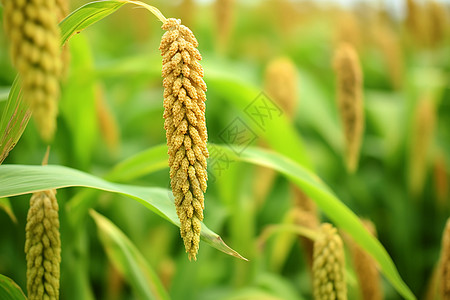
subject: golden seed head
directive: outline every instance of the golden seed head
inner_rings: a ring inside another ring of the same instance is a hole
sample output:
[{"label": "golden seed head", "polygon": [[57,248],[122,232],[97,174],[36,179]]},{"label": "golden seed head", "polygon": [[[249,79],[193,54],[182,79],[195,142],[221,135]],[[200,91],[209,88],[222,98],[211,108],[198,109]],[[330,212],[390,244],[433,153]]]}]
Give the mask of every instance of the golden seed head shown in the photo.
[{"label": "golden seed head", "polygon": [[62,21],[69,13],[69,0],[56,0],[57,13],[57,17],[58,21]]},{"label": "golden seed head", "polygon": [[182,0],[182,1],[179,7],[180,13],[180,17],[184,25],[192,28],[195,19],[196,5],[196,4],[194,0]]},{"label": "golden seed head", "polygon": [[421,39],[423,35],[422,30],[423,26],[422,25],[422,19],[421,10],[415,0],[407,0],[406,3],[406,14],[407,12],[406,21],[406,25],[408,29],[412,35],[420,40]]},{"label": "golden seed head", "polygon": [[225,52],[227,47],[232,30],[233,26],[234,10],[234,4],[235,0],[216,0],[215,5],[215,12],[217,24],[217,39],[219,51]]},{"label": "golden seed head", "polygon": [[433,173],[433,177],[435,193],[437,198],[439,207],[444,209],[448,204],[447,200],[449,193],[449,179],[447,175],[448,172],[447,169],[446,155],[441,152],[436,156],[434,160]]},{"label": "golden seed head", "polygon": [[362,140],[364,124],[364,118],[362,94],[362,74],[358,56],[354,48],[350,44],[342,43],[337,47],[334,59],[334,66],[337,82],[337,101],[343,126],[345,139],[347,168],[350,172],[354,172],[357,168]]},{"label": "golden seed head", "polygon": [[204,193],[207,187],[207,164],[206,160],[209,155],[206,144],[207,140],[207,133],[205,117],[206,85],[203,79],[203,69],[199,62],[201,55],[197,49],[198,43],[194,35],[189,28],[181,24],[180,20],[170,18],[161,26],[166,31],[161,40],[160,49],[163,60],[162,75],[164,79],[163,83],[164,89],[164,112],[166,135],[168,148],[171,184],[178,216],[181,224],[180,229],[189,258],[195,260],[199,247],[201,224],[203,219],[204,199]]},{"label": "golden seed head", "polygon": [[345,258],[343,246],[343,243],[336,230],[331,224],[326,223],[321,225],[318,232],[317,238],[314,243],[313,277],[313,295],[316,300],[324,300],[328,299],[347,300],[347,290],[345,276]]},{"label": "golden seed head", "polygon": [[264,87],[269,97],[277,103],[291,120],[295,114],[297,106],[298,92],[297,84],[298,80],[298,73],[294,63],[288,58],[278,58],[269,63],[266,69]]},{"label": "golden seed head", "polygon": [[415,196],[419,196],[421,193],[424,185],[427,172],[428,158],[429,150],[432,140],[436,120],[434,104],[430,97],[427,96],[418,103],[414,117],[413,129],[412,133],[411,142],[409,164],[409,184],[410,192]]},{"label": "golden seed head", "polygon": [[59,229],[58,206],[54,190],[47,190],[49,191],[37,192],[31,197],[30,206],[27,217],[25,250],[27,263],[27,281],[28,299],[33,300],[39,300],[44,299],[55,300],[59,299],[60,262],[61,260],[61,245]]},{"label": "golden seed head", "polygon": [[[359,282],[361,294],[361,299],[370,300],[379,300],[383,299],[380,278],[376,263],[372,257],[355,242],[351,237],[345,240],[348,241],[351,252],[353,264]],[[367,220],[362,220],[363,224],[370,233],[374,236],[376,236],[376,232],[375,225],[371,221]]]},{"label": "golden seed head", "polygon": [[[320,224],[318,216],[317,207],[314,201],[313,201],[301,190],[297,187],[293,187],[292,189],[294,193],[294,207],[293,211],[294,219],[294,223],[300,226],[308,228],[312,230],[317,230]],[[313,254],[314,244],[312,240],[304,237],[299,237],[304,250],[306,260],[310,268],[312,267],[313,259]]]},{"label": "golden seed head", "polygon": [[116,154],[119,146],[120,140],[120,131],[118,126],[117,121],[106,100],[104,96],[103,90],[101,86],[96,86],[96,110],[97,120],[99,125],[100,133],[108,148],[112,154]]},{"label": "golden seed head", "polygon": [[384,59],[385,65],[388,71],[392,87],[395,89],[399,89],[403,86],[404,68],[404,60],[401,46],[400,41],[397,34],[387,25],[380,22],[374,26],[374,32],[373,32],[375,41]]},{"label": "golden seed head", "polygon": [[12,60],[21,78],[24,98],[29,103],[41,135],[47,141],[53,137],[56,127],[57,103],[59,96],[59,79],[61,71],[60,46],[60,34],[57,19],[57,9],[55,1],[47,1],[44,6],[39,0],[20,1],[10,0],[4,0],[4,21],[6,33],[10,40],[10,47]]},{"label": "golden seed head", "polygon": [[442,300],[450,300],[450,217],[447,221],[443,234],[442,243],[441,253],[440,268],[440,295]]},{"label": "golden seed head", "polygon": [[443,5],[435,1],[427,1],[428,19],[428,30],[429,40],[430,46],[435,47],[444,40],[447,33],[448,23],[448,16],[446,10]]},{"label": "golden seed head", "polygon": [[357,17],[354,13],[350,12],[341,12],[338,17],[336,28],[335,39],[337,44],[346,43],[352,45],[356,49],[360,49],[362,44],[361,30],[361,26],[359,21]]}]

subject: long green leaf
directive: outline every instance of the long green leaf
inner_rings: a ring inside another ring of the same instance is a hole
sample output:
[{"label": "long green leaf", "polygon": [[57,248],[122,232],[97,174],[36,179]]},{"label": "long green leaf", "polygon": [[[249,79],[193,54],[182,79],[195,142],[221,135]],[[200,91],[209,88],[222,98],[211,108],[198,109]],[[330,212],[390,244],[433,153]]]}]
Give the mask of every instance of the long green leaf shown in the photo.
[{"label": "long green leaf", "polygon": [[[171,198],[171,191],[163,188],[145,187],[119,184],[110,182],[89,174],[73,169],[61,166],[52,165],[44,166],[4,165],[0,167],[0,197],[8,197],[36,192],[45,190],[79,186],[80,187],[87,187],[122,194],[130,197],[140,202],[149,209],[178,226],[180,226],[173,201]],[[226,245],[220,237],[203,224],[202,226],[201,237],[204,241],[217,249],[225,253],[245,260],[241,255]]]},{"label": "long green leaf", "polygon": [[[0,165],[14,147],[22,135],[26,127],[31,116],[31,112],[27,103],[24,102],[22,97],[19,76],[16,76],[11,88],[7,102],[0,121]],[[63,20],[60,25],[61,31],[61,44],[66,43],[70,36],[81,31],[115,11],[126,3],[122,1],[118,1],[108,0],[89,3],[81,7],[72,13]]]},{"label": "long green leaf", "polygon": [[151,173],[155,171],[163,169],[168,167],[167,160],[167,150],[168,150],[166,145],[158,145],[136,155],[132,156],[115,166],[106,176],[107,179],[111,181],[129,181],[139,177],[143,175]]},{"label": "long green leaf", "polygon": [[62,44],[64,44],[72,35],[80,32],[85,29],[89,26],[99,21],[117,10],[127,2],[121,1],[107,0],[105,1],[97,1],[86,4],[73,12],[62,21],[60,25],[61,30],[61,34]]},{"label": "long green leaf", "polygon": [[11,279],[5,276],[0,274],[0,299],[5,300],[24,300],[28,299],[26,297],[19,286]]},{"label": "long green leaf", "polygon": [[8,96],[10,92],[10,88],[8,87],[9,88],[4,87],[0,87],[0,102],[5,101],[8,99]]},{"label": "long green leaf", "polygon": [[[399,293],[408,299],[415,299],[413,294],[401,278],[392,260],[380,242],[371,235],[363,226],[356,215],[335,196],[329,187],[324,184],[320,178],[302,166],[280,154],[252,147],[248,148],[239,155],[237,155],[227,147],[214,145],[224,151],[232,160],[248,162],[253,164],[267,167],[278,171],[286,176],[297,185],[314,200],[327,216],[339,226],[350,234],[358,244],[371,254],[378,263],[382,271]],[[126,164],[121,165],[133,166],[127,176],[135,177],[144,175],[148,171],[152,171],[149,163],[154,166],[158,165],[166,161],[166,153],[162,151],[163,145],[146,150],[140,153],[127,160]],[[146,164],[145,159],[151,158]],[[122,170],[126,171],[126,167]]]},{"label": "long green leaf", "polygon": [[383,273],[400,294],[407,299],[415,299],[415,297],[401,278],[392,260],[387,252],[378,240],[371,235],[364,227],[357,216],[343,203],[336,197],[330,189],[322,182],[320,178],[297,163],[279,154],[256,148],[250,147],[239,156],[224,146],[223,150],[235,159],[258,165],[267,167],[278,171],[286,176],[303,190],[309,197],[315,201],[325,214],[341,228],[349,233],[359,245],[367,251],[378,263]]},{"label": "long green leaf", "polygon": [[2,117],[0,123],[0,165],[15,146],[26,127],[31,116],[31,112],[26,104],[24,103],[19,82],[20,82],[19,77],[16,77],[11,88],[7,102],[2,114]]},{"label": "long green leaf", "polygon": [[91,210],[91,215],[98,227],[98,234],[105,250],[110,260],[122,275],[133,288],[136,294],[141,299],[170,299],[158,277],[143,256],[136,247],[126,236],[126,235],[109,220],[95,211]]}]

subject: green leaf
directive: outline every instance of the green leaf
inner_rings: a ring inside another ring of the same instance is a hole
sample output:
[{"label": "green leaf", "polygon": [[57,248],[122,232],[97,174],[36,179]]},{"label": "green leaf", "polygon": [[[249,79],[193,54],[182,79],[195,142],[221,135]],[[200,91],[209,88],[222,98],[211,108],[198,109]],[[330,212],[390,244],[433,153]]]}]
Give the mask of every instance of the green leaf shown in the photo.
[{"label": "green leaf", "polygon": [[17,219],[12,209],[9,198],[0,198],[0,209],[4,210],[13,222],[17,224]]},{"label": "green leaf", "polygon": [[98,228],[98,234],[109,259],[120,272],[125,279],[133,288],[136,294],[141,299],[170,299],[161,282],[153,270],[143,256],[132,242],[127,238],[125,234],[108,219],[93,210],[90,213]]},{"label": "green leaf", "polygon": [[0,121],[0,165],[15,146],[26,127],[31,116],[31,112],[26,104],[24,103],[19,82],[21,81],[17,75],[14,81],[10,91],[8,99],[2,114],[2,117]]},{"label": "green leaf", "polygon": [[5,101],[8,99],[8,96],[10,92],[10,88],[8,87],[0,87],[0,102]]},{"label": "green leaf", "polygon": [[0,274],[0,299],[5,300],[24,300],[28,299],[26,297],[19,286],[11,279],[5,276]]},{"label": "green leaf", "polygon": [[89,26],[99,21],[117,10],[126,3],[122,1],[106,0],[108,1],[97,1],[86,4],[73,12],[62,21],[60,25],[61,30],[61,34],[62,44],[64,44],[72,35],[80,32],[85,29]]},{"label": "green leaf", "polygon": [[[398,292],[408,299],[415,299],[415,297],[401,278],[391,258],[379,241],[370,234],[364,227],[357,216],[343,203],[336,197],[329,187],[325,185],[319,177],[302,166],[280,154],[252,147],[248,148],[239,155],[237,155],[227,147],[218,145],[214,145],[222,150],[227,154],[229,159],[245,162],[267,167],[278,171],[286,176],[294,183],[302,189],[322,210],[335,224],[349,233],[360,246],[373,256],[380,266],[381,270]],[[144,175],[146,169],[150,170],[145,162],[145,157],[150,157],[152,163],[156,165],[166,161],[166,155],[159,149],[159,159],[155,154],[157,149],[164,146],[158,146],[142,152],[127,160],[127,165],[133,166],[133,173]],[[143,167],[139,168],[140,163]]]},{"label": "green leaf", "polygon": [[93,60],[91,50],[85,37],[81,35],[75,37],[70,41],[71,65],[69,77],[64,82],[60,104],[60,110],[65,119],[71,135],[71,145],[70,149],[73,149],[73,155],[76,160],[79,169],[86,169],[89,165],[92,154],[94,151],[94,146],[97,141],[98,128],[97,124],[95,82],[89,76],[85,76],[86,72],[93,68]]},{"label": "green leaf", "polygon": [[139,177],[168,167],[167,158],[167,153],[168,149],[166,145],[158,145],[128,158],[114,167],[108,174],[105,178],[111,181],[122,182],[130,181]]},{"label": "green leaf", "polygon": [[[31,116],[31,112],[28,105],[24,101],[21,93],[20,80],[17,75],[10,90],[9,96],[0,121],[0,165],[17,143],[26,127]],[[126,2],[116,1],[99,1],[86,4],[75,11],[68,16],[60,23],[61,33],[61,43],[62,45],[75,33],[79,32],[112,13],[121,7]]]},{"label": "green leaf", "polygon": [[[36,192],[45,190],[79,186],[80,187],[87,187],[122,194],[130,197],[138,201],[148,208],[177,226],[180,226],[170,190],[162,188],[133,186],[113,183],[83,172],[73,169],[61,166],[52,165],[44,166],[4,165],[0,167],[0,197],[8,197]],[[227,246],[219,236],[208,228],[206,225],[202,224],[201,238],[208,244],[225,253],[245,260],[239,253]]]},{"label": "green leaf", "polygon": [[291,160],[277,153],[264,150],[252,147],[248,148],[239,156],[227,148],[222,147],[223,151],[235,159],[258,165],[267,167],[278,171],[286,176],[306,193],[322,210],[339,227],[349,233],[358,244],[363,248],[376,260],[380,267],[382,272],[401,295],[407,299],[415,299],[415,297],[401,278],[391,258],[380,242],[369,233],[364,227],[357,216],[343,203],[335,196],[328,186],[325,185],[319,177],[294,161]]}]

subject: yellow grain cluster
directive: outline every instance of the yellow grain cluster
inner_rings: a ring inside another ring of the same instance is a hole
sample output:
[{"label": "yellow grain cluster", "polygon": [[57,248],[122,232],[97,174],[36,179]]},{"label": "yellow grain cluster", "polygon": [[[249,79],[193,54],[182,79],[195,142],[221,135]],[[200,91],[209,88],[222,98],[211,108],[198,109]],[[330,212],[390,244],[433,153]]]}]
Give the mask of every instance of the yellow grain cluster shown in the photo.
[{"label": "yellow grain cluster", "polygon": [[234,17],[234,4],[235,0],[216,0],[215,5],[215,11],[217,31],[216,38],[217,36],[217,44],[219,52],[226,52],[229,41],[233,27]]},{"label": "yellow grain cluster", "polygon": [[41,136],[48,141],[52,139],[56,128],[57,104],[59,96],[59,80],[61,69],[60,46],[60,34],[57,19],[57,9],[55,1],[24,0],[3,0],[4,10],[4,26],[11,43],[10,47],[12,60],[21,78],[24,98],[30,105]]},{"label": "yellow grain cluster", "polygon": [[439,283],[441,300],[450,300],[450,219],[448,219],[443,233],[441,253],[440,268],[440,279]]},{"label": "yellow grain cluster", "polygon": [[[295,186],[293,187],[294,199],[294,220],[295,224],[315,231],[319,226],[320,222],[318,216],[317,207],[315,203],[301,190]],[[309,266],[312,267],[313,261],[313,254],[314,244],[312,240],[304,237],[300,237],[300,240],[305,251],[306,260]]]},{"label": "yellow grain cluster", "polygon": [[190,258],[195,260],[199,247],[201,224],[203,219],[204,199],[204,193],[207,187],[207,164],[206,160],[209,155],[206,144],[207,140],[207,134],[205,118],[206,85],[203,80],[203,69],[200,64],[201,56],[197,49],[198,43],[192,32],[178,20],[170,18],[161,27],[168,31],[163,35],[160,46],[161,53],[163,57],[163,66],[162,71],[164,91],[164,110],[165,125],[168,148],[171,184],[178,216],[181,224],[180,228],[186,250]]},{"label": "yellow grain cluster", "polygon": [[27,287],[29,300],[43,300],[41,299],[55,300],[59,299],[59,283],[60,275],[61,245],[59,229],[58,206],[54,190],[47,190],[49,191],[37,192],[31,197],[30,206],[27,217],[25,251],[27,263]]},{"label": "yellow grain cluster", "polygon": [[[359,283],[361,294],[361,299],[368,300],[379,300],[383,299],[380,278],[379,274],[375,260],[352,239],[348,237],[349,247],[351,251],[353,264]],[[363,223],[367,230],[374,236],[376,236],[376,231],[375,227],[373,223],[367,220],[363,220]]]},{"label": "yellow grain cluster", "polygon": [[418,103],[414,117],[412,131],[409,162],[409,188],[412,195],[419,196],[422,192],[426,177],[428,164],[428,155],[433,136],[436,119],[436,116],[434,104],[432,100],[428,95]]},{"label": "yellow grain cluster", "polygon": [[346,159],[347,168],[349,172],[354,172],[357,168],[362,140],[364,125],[364,116],[362,94],[362,74],[358,56],[354,48],[348,43],[341,43],[336,50],[334,60],[334,66],[337,82],[337,102],[344,130]]},{"label": "yellow grain cluster", "polygon": [[427,18],[428,32],[428,39],[431,47],[435,47],[444,40],[446,35],[448,31],[448,15],[444,6],[436,1],[431,0],[427,4],[427,10],[428,14]]},{"label": "yellow grain cluster", "polygon": [[331,224],[325,223],[319,229],[314,245],[313,278],[313,295],[316,300],[326,300],[330,299],[343,300],[347,300],[347,290],[345,276],[345,258],[343,246],[343,243],[336,230]]},{"label": "yellow grain cluster", "polygon": [[184,25],[192,28],[194,22],[196,9],[196,4],[194,0],[183,0],[180,5],[179,7],[180,13],[180,17]]},{"label": "yellow grain cluster", "polygon": [[407,28],[411,36],[418,42],[423,41],[425,28],[424,23],[425,20],[422,12],[422,8],[419,6],[415,0],[406,0],[406,20],[405,18]]},{"label": "yellow grain cluster", "polygon": [[449,193],[449,179],[447,175],[448,172],[447,169],[446,155],[441,152],[434,158],[433,173],[433,177],[435,193],[437,198],[439,207],[443,209],[448,205],[448,201],[447,201]]},{"label": "yellow grain cluster", "polygon": [[58,21],[62,21],[69,13],[69,5],[68,0],[56,0],[57,13],[57,17]]},{"label": "yellow grain cluster", "polygon": [[295,65],[292,60],[286,57],[273,59],[268,65],[266,69],[265,76],[264,86],[269,98],[277,103],[288,117],[290,119],[292,119],[296,111],[298,94],[298,73]]},{"label": "yellow grain cluster", "polygon": [[115,117],[105,98],[103,90],[101,86],[96,86],[96,109],[97,121],[99,125],[100,133],[108,148],[112,154],[116,154],[119,147],[120,139],[120,133],[119,126]]},{"label": "yellow grain cluster", "polygon": [[374,26],[373,33],[375,41],[384,59],[386,68],[387,68],[391,83],[392,87],[395,89],[399,89],[403,86],[404,68],[404,59],[401,44],[397,34],[395,33],[393,29],[383,22],[380,21]]},{"label": "yellow grain cluster", "polygon": [[337,44],[346,43],[352,45],[355,49],[359,49],[362,47],[363,41],[360,22],[355,14],[351,12],[340,12],[337,19],[335,38]]}]

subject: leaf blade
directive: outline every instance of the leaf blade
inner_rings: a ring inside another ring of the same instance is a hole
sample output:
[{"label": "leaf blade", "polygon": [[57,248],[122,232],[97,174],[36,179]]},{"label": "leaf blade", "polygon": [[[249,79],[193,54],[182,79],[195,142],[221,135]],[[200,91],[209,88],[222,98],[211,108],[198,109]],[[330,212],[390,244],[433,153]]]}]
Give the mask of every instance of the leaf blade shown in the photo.
[{"label": "leaf blade", "polygon": [[[172,194],[170,190],[162,188],[136,186],[113,183],[92,175],[73,169],[67,167],[54,165],[40,166],[14,165],[2,165],[0,168],[0,198],[26,194],[51,189],[56,189],[70,187],[86,187],[125,195],[138,201],[146,207],[167,220],[179,227],[180,225],[172,198]],[[243,259],[238,253],[227,246],[219,236],[202,223],[201,238],[209,244],[219,250],[227,254]]]},{"label": "leaf blade", "polygon": [[91,209],[90,214],[96,223],[98,230],[98,234],[105,250],[110,260],[121,273],[125,279],[132,286],[136,293],[142,299],[168,300],[170,298],[159,279],[153,270],[143,256],[136,247],[125,235],[122,231],[113,224],[110,220]]},{"label": "leaf blade", "polygon": [[1,274],[0,275],[0,299],[5,300],[25,300],[27,299],[24,294],[20,287],[11,279]]}]

